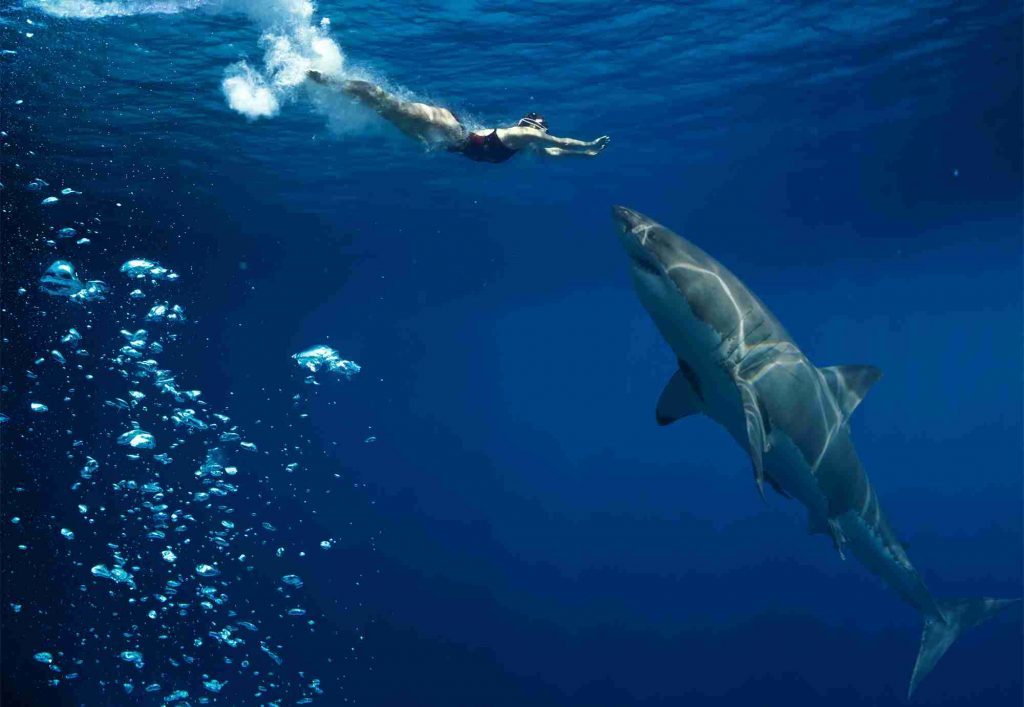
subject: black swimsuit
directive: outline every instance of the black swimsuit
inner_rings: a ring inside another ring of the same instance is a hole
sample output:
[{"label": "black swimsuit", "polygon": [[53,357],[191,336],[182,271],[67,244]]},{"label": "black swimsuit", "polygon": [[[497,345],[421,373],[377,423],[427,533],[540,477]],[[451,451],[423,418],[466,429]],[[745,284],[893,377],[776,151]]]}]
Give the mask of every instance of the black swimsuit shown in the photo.
[{"label": "black swimsuit", "polygon": [[471,160],[492,163],[501,163],[511,158],[517,151],[507,147],[500,139],[495,130],[486,135],[480,135],[470,132],[461,142],[450,147],[449,151],[458,152]]}]

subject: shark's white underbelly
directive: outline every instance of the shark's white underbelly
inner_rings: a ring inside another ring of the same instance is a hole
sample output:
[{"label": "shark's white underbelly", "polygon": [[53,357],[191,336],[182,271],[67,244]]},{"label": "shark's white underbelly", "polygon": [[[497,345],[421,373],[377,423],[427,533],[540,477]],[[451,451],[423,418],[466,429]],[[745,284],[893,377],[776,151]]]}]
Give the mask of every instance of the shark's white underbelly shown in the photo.
[{"label": "shark's white underbelly", "polygon": [[[724,427],[745,451],[749,447],[742,401],[730,365],[722,362],[723,338],[718,332],[695,316],[685,299],[674,287],[656,279],[640,276],[637,288],[640,298],[659,330],[678,358],[692,368],[699,382],[707,415]],[[763,456],[765,471],[783,490],[809,509],[812,527],[825,528],[827,515],[827,503],[817,484],[810,465],[795,443],[782,430],[772,429],[768,439],[771,449]]]},{"label": "shark's white underbelly", "polygon": [[699,383],[706,414],[720,424],[745,448],[746,433],[741,398],[729,370],[721,364],[720,352],[723,342],[721,335],[694,315],[685,299],[672,286],[651,278],[638,279],[638,294],[660,332],[679,360],[692,369]]}]

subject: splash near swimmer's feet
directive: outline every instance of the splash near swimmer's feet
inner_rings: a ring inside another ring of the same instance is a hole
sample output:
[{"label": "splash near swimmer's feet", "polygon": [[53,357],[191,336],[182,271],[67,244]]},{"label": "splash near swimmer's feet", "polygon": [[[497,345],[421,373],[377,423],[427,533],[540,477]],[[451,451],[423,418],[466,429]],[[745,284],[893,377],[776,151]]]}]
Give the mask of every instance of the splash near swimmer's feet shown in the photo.
[{"label": "splash near swimmer's feet", "polygon": [[290,9],[281,20],[273,22],[259,40],[264,52],[262,68],[255,68],[247,62],[240,62],[228,68],[222,86],[229,107],[250,119],[273,117],[278,113],[282,104],[291,99],[298,87],[304,84],[311,70],[328,77],[342,77],[344,67],[344,56],[339,46],[328,34],[330,23],[329,18],[323,18],[317,23],[313,23],[313,6],[309,2],[297,0],[293,2],[281,2],[282,6]]},{"label": "splash near swimmer's feet", "polygon": [[310,0],[29,0],[30,5],[55,17],[89,20],[151,14],[175,14],[194,10],[218,13],[236,13],[246,16],[261,32],[259,44],[263,52],[262,64],[256,65],[244,60],[226,68],[221,87],[230,108],[251,120],[275,117],[284,104],[293,99],[310,70],[335,79],[344,78],[345,60],[341,48],[330,36],[330,21],[328,17],[315,18],[315,8]]}]

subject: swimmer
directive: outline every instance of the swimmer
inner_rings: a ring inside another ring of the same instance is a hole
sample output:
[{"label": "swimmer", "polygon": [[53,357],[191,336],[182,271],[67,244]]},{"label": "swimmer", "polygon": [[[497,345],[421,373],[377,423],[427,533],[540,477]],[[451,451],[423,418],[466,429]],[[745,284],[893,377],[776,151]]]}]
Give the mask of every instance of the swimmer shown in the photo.
[{"label": "swimmer", "polygon": [[458,153],[472,160],[491,163],[505,162],[520,151],[530,151],[549,157],[581,156],[594,157],[608,146],[610,139],[607,135],[588,142],[550,135],[546,120],[537,113],[529,113],[513,127],[484,129],[472,131],[465,127],[449,109],[401,99],[372,83],[359,80],[339,80],[330,78],[316,71],[309,71],[307,75],[314,82],[337,89],[371,108],[405,134],[426,144],[444,146],[450,152]]}]

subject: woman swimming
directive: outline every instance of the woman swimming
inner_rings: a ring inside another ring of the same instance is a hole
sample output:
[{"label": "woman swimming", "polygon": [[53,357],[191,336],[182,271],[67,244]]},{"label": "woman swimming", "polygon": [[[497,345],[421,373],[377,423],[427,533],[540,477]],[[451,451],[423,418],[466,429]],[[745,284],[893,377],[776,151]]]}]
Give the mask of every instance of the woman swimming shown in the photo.
[{"label": "woman swimming", "polygon": [[518,152],[528,150],[551,157],[576,156],[595,156],[605,149],[611,140],[606,135],[589,142],[549,135],[546,120],[537,113],[529,113],[513,127],[484,129],[471,131],[447,108],[403,100],[372,83],[358,80],[339,80],[330,78],[316,71],[308,71],[308,77],[316,83],[335,88],[365,104],[408,136],[428,144],[445,146],[448,151],[459,153],[472,160],[493,163],[505,162]]}]

